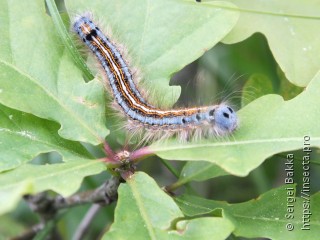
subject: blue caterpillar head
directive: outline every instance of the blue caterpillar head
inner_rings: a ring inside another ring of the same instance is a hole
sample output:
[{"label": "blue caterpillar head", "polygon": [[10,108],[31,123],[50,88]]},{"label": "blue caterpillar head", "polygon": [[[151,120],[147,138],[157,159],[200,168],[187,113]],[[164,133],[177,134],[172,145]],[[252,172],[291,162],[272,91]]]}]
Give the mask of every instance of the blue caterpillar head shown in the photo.
[{"label": "blue caterpillar head", "polygon": [[223,104],[212,110],[211,111],[212,116],[213,115],[215,126],[216,131],[220,134],[223,135],[223,134],[232,132],[237,128],[238,124],[238,119],[236,113],[230,106]]}]

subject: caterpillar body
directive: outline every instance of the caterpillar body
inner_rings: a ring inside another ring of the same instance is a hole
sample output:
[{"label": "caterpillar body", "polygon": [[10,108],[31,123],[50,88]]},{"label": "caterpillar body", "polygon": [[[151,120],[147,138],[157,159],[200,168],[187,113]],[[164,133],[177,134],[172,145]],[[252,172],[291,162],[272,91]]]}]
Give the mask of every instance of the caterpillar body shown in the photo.
[{"label": "caterpillar body", "polygon": [[161,138],[170,136],[174,134],[178,134],[181,140],[191,139],[189,137],[212,136],[223,136],[231,133],[238,127],[238,119],[234,110],[226,104],[207,106],[166,110],[155,107],[148,103],[139,90],[134,80],[128,65],[115,45],[102,32],[87,16],[80,16],[75,21],[73,25],[74,30],[97,58],[101,65],[108,80],[115,101],[128,120],[128,129],[133,131],[146,130],[145,140],[151,138]]}]

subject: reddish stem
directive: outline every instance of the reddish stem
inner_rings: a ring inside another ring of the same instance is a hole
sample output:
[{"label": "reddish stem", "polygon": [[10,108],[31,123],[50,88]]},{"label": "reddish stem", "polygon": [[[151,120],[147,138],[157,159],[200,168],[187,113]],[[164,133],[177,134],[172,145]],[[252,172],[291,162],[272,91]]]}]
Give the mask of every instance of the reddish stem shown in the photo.
[{"label": "reddish stem", "polygon": [[104,149],[106,153],[109,158],[110,159],[114,159],[115,154],[109,145],[105,140],[104,143]]},{"label": "reddish stem", "polygon": [[149,147],[145,147],[141,148],[135,151],[131,152],[129,159],[132,161],[136,161],[137,160],[154,154],[155,153],[151,151]]}]

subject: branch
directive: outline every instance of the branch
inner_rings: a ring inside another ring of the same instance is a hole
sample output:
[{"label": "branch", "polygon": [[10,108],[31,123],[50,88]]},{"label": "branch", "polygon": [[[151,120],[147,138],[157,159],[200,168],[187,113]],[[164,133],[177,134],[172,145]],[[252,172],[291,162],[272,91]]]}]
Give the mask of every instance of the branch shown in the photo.
[{"label": "branch", "polygon": [[[91,203],[95,203],[101,205],[109,205],[117,199],[117,190],[120,184],[120,178],[113,176],[100,186],[94,190],[77,193],[66,198],[60,195],[53,197],[48,196],[47,192],[44,192],[33,195],[25,195],[24,198],[28,203],[30,208],[39,215],[41,222],[33,226],[23,234],[19,236],[12,238],[12,240],[18,240],[31,239],[40,231],[44,228],[47,222],[55,218],[59,210],[72,207],[83,204]],[[88,225],[91,221],[87,221]],[[84,229],[86,228],[82,226]]]},{"label": "branch", "polygon": [[[69,208],[79,205],[89,203],[103,205],[109,205],[117,199],[117,192],[120,182],[120,177],[113,176],[99,187],[94,190],[82,192],[78,193],[66,198],[60,195],[51,198],[46,192],[39,193],[34,195],[25,195],[24,198],[28,203],[30,208],[40,216],[40,223],[32,227],[23,234],[11,239],[18,240],[31,239],[40,231],[45,227],[48,222],[56,218],[57,212],[62,209]],[[148,147],[144,147],[132,152],[124,150],[117,153],[113,152],[109,145],[105,142],[104,147],[105,152],[109,156],[104,159],[108,166],[110,165],[110,169],[114,168],[115,171],[125,180],[129,178],[135,171],[135,163],[136,163],[146,157],[154,154]],[[74,238],[79,239],[84,235],[98,208],[97,205],[93,205],[76,231]]]},{"label": "branch", "polygon": [[96,214],[97,214],[101,207],[101,205],[97,204],[93,204],[88,211],[76,230],[74,235],[73,240],[79,240],[83,239],[83,237],[87,231],[90,224],[94,218]]},{"label": "branch", "polygon": [[53,202],[53,205],[54,209],[60,209],[67,208],[82,204],[91,203],[98,203],[104,205],[108,205],[110,204],[117,199],[117,190],[120,183],[120,181],[119,177],[115,177],[113,176],[103,184],[101,186],[94,190],[78,193],[66,198],[65,198],[60,195],[55,198]]}]

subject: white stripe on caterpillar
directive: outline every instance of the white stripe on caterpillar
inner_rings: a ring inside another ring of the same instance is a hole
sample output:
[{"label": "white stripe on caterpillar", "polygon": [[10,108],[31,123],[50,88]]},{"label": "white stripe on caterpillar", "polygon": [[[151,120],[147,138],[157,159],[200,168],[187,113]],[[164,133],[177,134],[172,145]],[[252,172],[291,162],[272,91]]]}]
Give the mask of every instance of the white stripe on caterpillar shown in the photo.
[{"label": "white stripe on caterpillar", "polygon": [[222,104],[210,106],[165,110],[154,107],[145,100],[134,82],[129,68],[118,49],[101,31],[88,17],[80,16],[74,23],[73,28],[87,46],[88,46],[98,59],[103,68],[108,79],[115,100],[122,110],[129,122],[128,127],[131,130],[137,130],[144,129],[148,130],[145,139],[166,137],[176,133],[183,139],[188,139],[193,136],[203,135],[208,136],[220,136],[232,133],[238,127],[238,119],[234,110],[226,104]]}]

